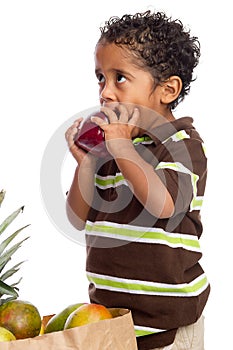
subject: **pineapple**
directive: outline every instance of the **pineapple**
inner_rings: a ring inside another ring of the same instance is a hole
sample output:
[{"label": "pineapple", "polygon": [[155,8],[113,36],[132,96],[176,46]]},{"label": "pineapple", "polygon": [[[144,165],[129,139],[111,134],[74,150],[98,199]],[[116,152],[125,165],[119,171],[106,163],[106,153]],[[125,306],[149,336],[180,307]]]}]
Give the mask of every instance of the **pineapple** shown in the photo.
[{"label": "pineapple", "polygon": [[[0,240],[0,305],[10,300],[17,299],[18,297],[18,287],[17,287],[21,280],[21,278],[16,282],[12,284],[6,283],[7,280],[18,271],[23,261],[9,268],[7,265],[11,259],[12,255],[20,248],[23,242],[30,237],[27,237],[20,241],[16,243],[7,249],[8,246],[21,231],[29,225],[25,225],[27,226],[22,227],[15,232],[7,236],[4,240]],[[17,217],[19,213],[23,212],[24,207],[20,207],[19,209],[15,211],[4,220],[0,225],[0,237],[2,234],[12,221]],[[5,192],[3,189],[0,193],[0,207],[5,197]]]}]

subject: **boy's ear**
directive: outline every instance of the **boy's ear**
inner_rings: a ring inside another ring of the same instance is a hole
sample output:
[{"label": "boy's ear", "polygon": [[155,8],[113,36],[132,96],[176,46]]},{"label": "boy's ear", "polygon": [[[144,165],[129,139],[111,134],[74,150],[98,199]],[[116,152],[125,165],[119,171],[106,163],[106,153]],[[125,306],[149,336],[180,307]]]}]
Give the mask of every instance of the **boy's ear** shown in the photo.
[{"label": "boy's ear", "polygon": [[163,83],[162,82],[161,89],[161,102],[168,105],[169,104],[175,100],[179,95],[181,91],[182,87],[182,81],[180,77],[178,76],[171,76],[170,78]]}]

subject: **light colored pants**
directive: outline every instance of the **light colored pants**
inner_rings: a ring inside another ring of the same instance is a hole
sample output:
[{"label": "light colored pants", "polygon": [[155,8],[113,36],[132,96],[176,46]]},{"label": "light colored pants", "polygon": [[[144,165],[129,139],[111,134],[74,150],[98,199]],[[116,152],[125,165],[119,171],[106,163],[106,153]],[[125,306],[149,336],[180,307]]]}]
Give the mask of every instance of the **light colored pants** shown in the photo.
[{"label": "light colored pants", "polygon": [[204,350],[204,316],[201,316],[197,322],[191,325],[179,328],[176,335],[175,340],[173,344],[162,348],[150,349],[153,350]]}]

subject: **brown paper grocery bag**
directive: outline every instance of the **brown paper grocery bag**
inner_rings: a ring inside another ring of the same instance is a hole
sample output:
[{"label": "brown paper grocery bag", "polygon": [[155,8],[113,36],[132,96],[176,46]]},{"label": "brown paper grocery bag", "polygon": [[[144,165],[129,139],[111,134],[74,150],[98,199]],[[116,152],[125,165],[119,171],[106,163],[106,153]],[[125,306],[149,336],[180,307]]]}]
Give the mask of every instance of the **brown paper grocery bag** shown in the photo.
[{"label": "brown paper grocery bag", "polygon": [[137,346],[131,312],[126,309],[109,309],[113,315],[113,319],[108,319],[87,325],[66,330],[42,335],[34,338],[30,338],[26,339],[0,343],[0,350],[127,350],[137,350]]}]

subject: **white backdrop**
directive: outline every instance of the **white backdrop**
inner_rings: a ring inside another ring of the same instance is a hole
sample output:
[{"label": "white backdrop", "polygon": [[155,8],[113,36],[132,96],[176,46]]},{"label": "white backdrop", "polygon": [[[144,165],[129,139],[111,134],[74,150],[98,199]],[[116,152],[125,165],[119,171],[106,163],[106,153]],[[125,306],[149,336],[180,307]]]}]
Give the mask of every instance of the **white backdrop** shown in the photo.
[{"label": "white backdrop", "polygon": [[[205,140],[209,161],[209,175],[205,201],[202,213],[204,230],[201,242],[204,255],[202,262],[212,286],[211,296],[205,310],[206,322],[206,350],[228,349],[231,343],[231,324],[229,316],[233,310],[233,305],[228,281],[232,275],[231,245],[232,241],[231,208],[229,201],[232,197],[232,190],[229,172],[227,167],[230,162],[230,127],[231,117],[229,109],[232,75],[228,45],[232,43],[231,32],[230,3],[226,0],[219,2],[159,0],[154,2],[130,0],[83,2],[72,0],[34,0],[8,1],[0,0],[0,188],[7,190],[7,196],[0,210],[0,221],[21,205],[25,205],[24,213],[17,218],[9,231],[27,223],[31,224],[21,236],[30,235],[30,239],[21,247],[20,253],[14,258],[26,260],[19,274],[23,279],[20,285],[20,298],[30,301],[36,305],[42,314],[55,313],[73,302],[88,301],[87,286],[85,275],[85,247],[66,238],[49,218],[42,201],[40,186],[41,163],[44,151],[55,130],[67,120],[79,112],[98,104],[98,88],[94,74],[94,62],[93,57],[94,47],[99,35],[99,28],[110,16],[143,11],[152,8],[165,11],[174,18],[180,18],[201,41],[202,54],[199,67],[196,71],[197,81],[192,84],[191,93],[175,112],[177,117],[189,115],[195,119],[195,125]],[[73,175],[75,164],[68,153],[65,157],[61,180],[64,190],[68,189]]]}]

